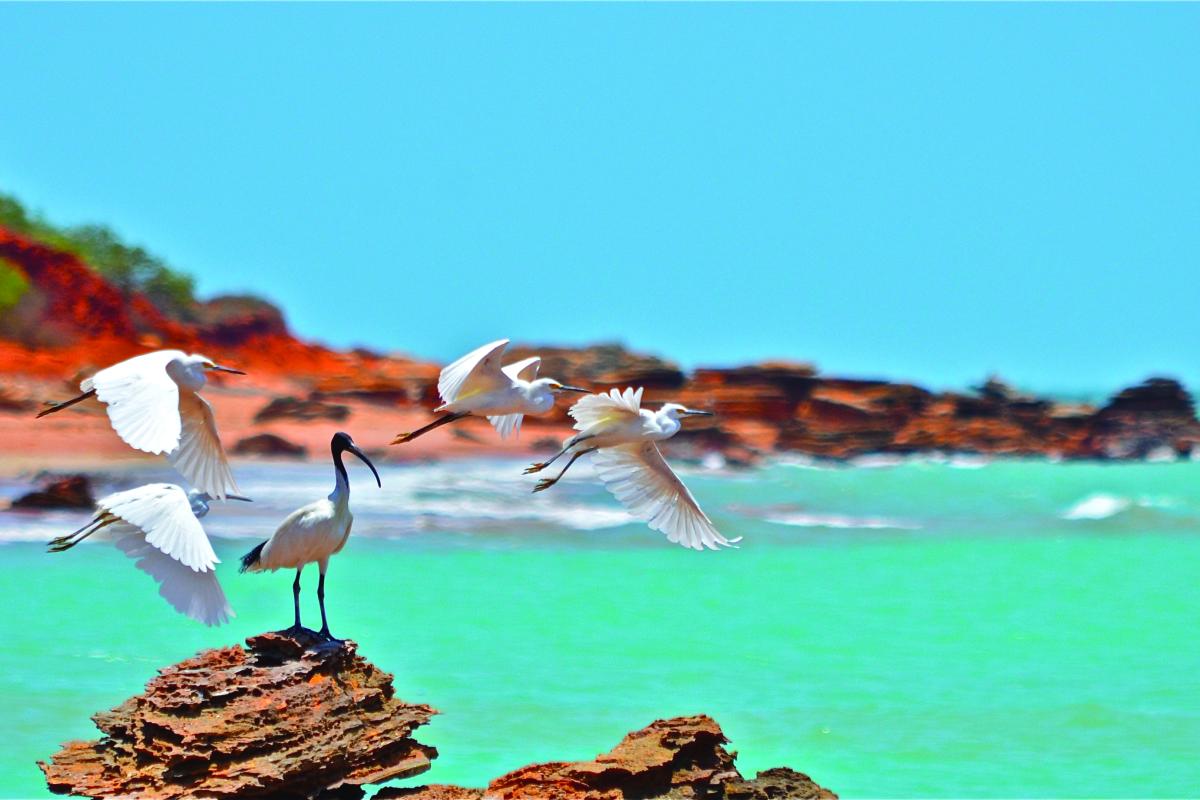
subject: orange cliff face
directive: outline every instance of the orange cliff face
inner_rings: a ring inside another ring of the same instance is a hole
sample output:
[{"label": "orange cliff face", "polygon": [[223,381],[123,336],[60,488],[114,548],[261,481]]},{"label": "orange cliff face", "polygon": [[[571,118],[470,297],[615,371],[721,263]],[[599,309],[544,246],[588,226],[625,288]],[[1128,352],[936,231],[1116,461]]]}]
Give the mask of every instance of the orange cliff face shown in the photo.
[{"label": "orange cliff face", "polygon": [[[521,440],[501,441],[484,420],[468,420],[440,429],[405,446],[386,447],[395,434],[425,424],[437,403],[438,365],[395,355],[338,351],[294,337],[277,308],[254,298],[220,298],[192,307],[189,323],[169,318],[140,293],[125,294],[74,256],[0,227],[0,257],[20,270],[30,286],[24,298],[0,320],[0,454],[45,463],[45,453],[111,457],[131,455],[99,417],[99,409],[66,412],[29,424],[42,400],[69,398],[82,375],[151,349],[176,348],[204,354],[250,373],[245,377],[218,376],[206,392],[214,397],[220,427],[231,448],[250,439],[242,451],[269,455],[274,441],[281,457],[301,451],[322,459],[332,431],[343,428],[379,457],[401,460],[463,455],[514,454],[555,448],[572,430],[564,401],[546,417],[527,418]],[[668,360],[609,344],[580,348],[512,346],[512,361],[535,353],[543,356],[542,374],[601,392],[612,387],[645,386],[648,407],[670,400],[717,412],[715,419],[693,420],[665,446],[671,456],[697,458],[720,452],[732,464],[752,463],[770,452],[785,451],[838,460],[873,453],[905,454],[931,452],[1074,458],[1138,458],[1191,454],[1200,442],[1200,429],[1190,395],[1175,381],[1158,378],[1120,392],[1103,408],[1066,405],[1023,395],[994,379],[970,393],[934,392],[909,384],[822,376],[807,363],[771,362],[732,368],[704,368],[689,374]]]}]

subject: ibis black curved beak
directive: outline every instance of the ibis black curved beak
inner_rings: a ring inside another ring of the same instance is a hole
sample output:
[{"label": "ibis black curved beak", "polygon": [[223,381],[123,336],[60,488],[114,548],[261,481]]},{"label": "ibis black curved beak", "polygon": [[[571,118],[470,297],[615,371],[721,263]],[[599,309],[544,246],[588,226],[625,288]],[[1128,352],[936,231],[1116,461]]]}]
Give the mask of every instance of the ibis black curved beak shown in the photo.
[{"label": "ibis black curved beak", "polygon": [[375,467],[368,457],[355,445],[351,444],[346,448],[364,462],[371,470],[376,477],[378,486],[381,488],[382,485],[380,477]]},{"label": "ibis black curved beak", "polygon": [[244,375],[247,373],[230,367],[214,364],[210,367],[211,371],[217,371],[240,375]]},{"label": "ibis black curved beak", "polygon": [[227,494],[226,499],[242,501],[247,502],[253,502],[251,498],[246,497],[238,495],[231,494]]},{"label": "ibis black curved beak", "polygon": [[557,391],[564,392],[572,392],[586,394],[591,394],[590,390],[579,387],[568,385],[560,385]]}]

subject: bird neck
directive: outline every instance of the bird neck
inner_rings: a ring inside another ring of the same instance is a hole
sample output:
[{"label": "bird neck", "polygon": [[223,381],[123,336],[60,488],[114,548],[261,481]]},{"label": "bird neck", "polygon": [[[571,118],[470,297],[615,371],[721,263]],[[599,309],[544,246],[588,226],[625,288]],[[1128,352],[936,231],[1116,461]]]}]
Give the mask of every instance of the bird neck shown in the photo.
[{"label": "bird neck", "polygon": [[336,503],[344,502],[348,501],[349,489],[348,474],[342,459],[342,451],[334,451],[333,455],[333,459],[335,470],[335,486],[328,498]]},{"label": "bird neck", "polygon": [[663,439],[669,438],[675,435],[681,428],[681,422],[670,414],[659,412],[656,416],[656,421],[660,436]]}]

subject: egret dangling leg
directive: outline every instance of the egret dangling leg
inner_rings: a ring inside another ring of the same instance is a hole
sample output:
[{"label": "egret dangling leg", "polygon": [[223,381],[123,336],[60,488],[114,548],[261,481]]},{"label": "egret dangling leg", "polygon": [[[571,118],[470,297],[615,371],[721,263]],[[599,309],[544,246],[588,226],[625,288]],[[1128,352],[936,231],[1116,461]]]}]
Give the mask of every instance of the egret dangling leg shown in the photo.
[{"label": "egret dangling leg", "polygon": [[41,418],[73,406],[96,395],[95,390],[90,390],[70,400],[59,403],[50,403],[49,407],[37,414],[37,418]]},{"label": "egret dangling leg", "polygon": [[86,525],[70,534],[65,536],[57,537],[49,542],[47,548],[49,552],[62,552],[73,547],[97,531],[115,521],[115,517],[105,514],[94,519]]},{"label": "egret dangling leg", "polygon": [[568,452],[571,448],[580,443],[595,437],[589,436],[583,436],[570,440],[569,444],[562,449],[547,461],[534,463],[525,469],[524,474],[530,474],[542,471]]},{"label": "egret dangling leg", "polygon": [[408,442],[424,434],[441,426],[461,419],[470,415],[465,412],[451,412],[437,419],[433,422],[412,432],[398,434],[390,444],[394,445]]},{"label": "egret dangling leg", "polygon": [[565,474],[578,458],[599,449],[598,447],[590,447],[576,452],[557,476],[551,479],[543,479],[539,481],[533,492],[539,492],[549,488],[557,483]]},{"label": "egret dangling leg", "polygon": [[303,567],[302,566],[296,570],[295,579],[293,585],[294,607],[294,625],[283,632],[294,635],[299,633],[304,630],[301,623],[300,601],[301,585],[301,572]]},{"label": "egret dangling leg", "polygon": [[322,568],[320,575],[317,594],[322,618],[322,629],[317,633],[329,642],[341,642],[330,633],[326,617],[325,602],[325,593],[324,589],[325,581],[325,572]]}]

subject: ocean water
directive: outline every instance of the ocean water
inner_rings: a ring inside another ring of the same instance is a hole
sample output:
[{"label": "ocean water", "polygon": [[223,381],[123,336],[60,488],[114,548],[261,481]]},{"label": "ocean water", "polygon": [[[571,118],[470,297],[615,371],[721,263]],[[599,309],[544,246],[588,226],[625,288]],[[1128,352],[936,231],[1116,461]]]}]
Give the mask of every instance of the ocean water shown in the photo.
[{"label": "ocean water", "polygon": [[[352,465],[355,532],[329,570],[327,599],[333,633],[358,640],[362,654],[393,674],[401,698],[431,703],[443,713],[418,736],[441,751],[431,772],[415,780],[477,784],[534,760],[590,758],[657,717],[704,712],[715,717],[729,736],[744,774],[780,764],[798,768],[845,797],[1183,797],[1200,790],[1200,464],[1060,464],[1014,461],[868,459],[852,467],[822,468],[801,460],[744,472],[689,468],[684,476],[724,533],[745,536],[741,549],[708,554],[682,550],[627,517],[583,468],[550,492],[533,496],[517,462],[488,461],[382,467],[383,490]],[[0,565],[4,574],[0,659],[0,797],[46,795],[35,760],[48,757],[62,740],[95,735],[89,716],[139,691],[158,666],[291,622],[290,574],[238,575],[235,558],[270,532],[287,511],[329,491],[333,476],[326,465],[239,464],[239,482],[257,502],[216,507],[205,521],[223,560],[219,573],[239,617],[223,628],[207,629],[173,613],[142,574],[116,550],[100,543],[49,556],[41,543],[82,523],[80,514],[0,514]],[[164,471],[112,474],[106,490],[171,477]],[[317,626],[314,571],[305,581],[305,622]],[[15,495],[24,485],[0,480],[0,498]]]}]

